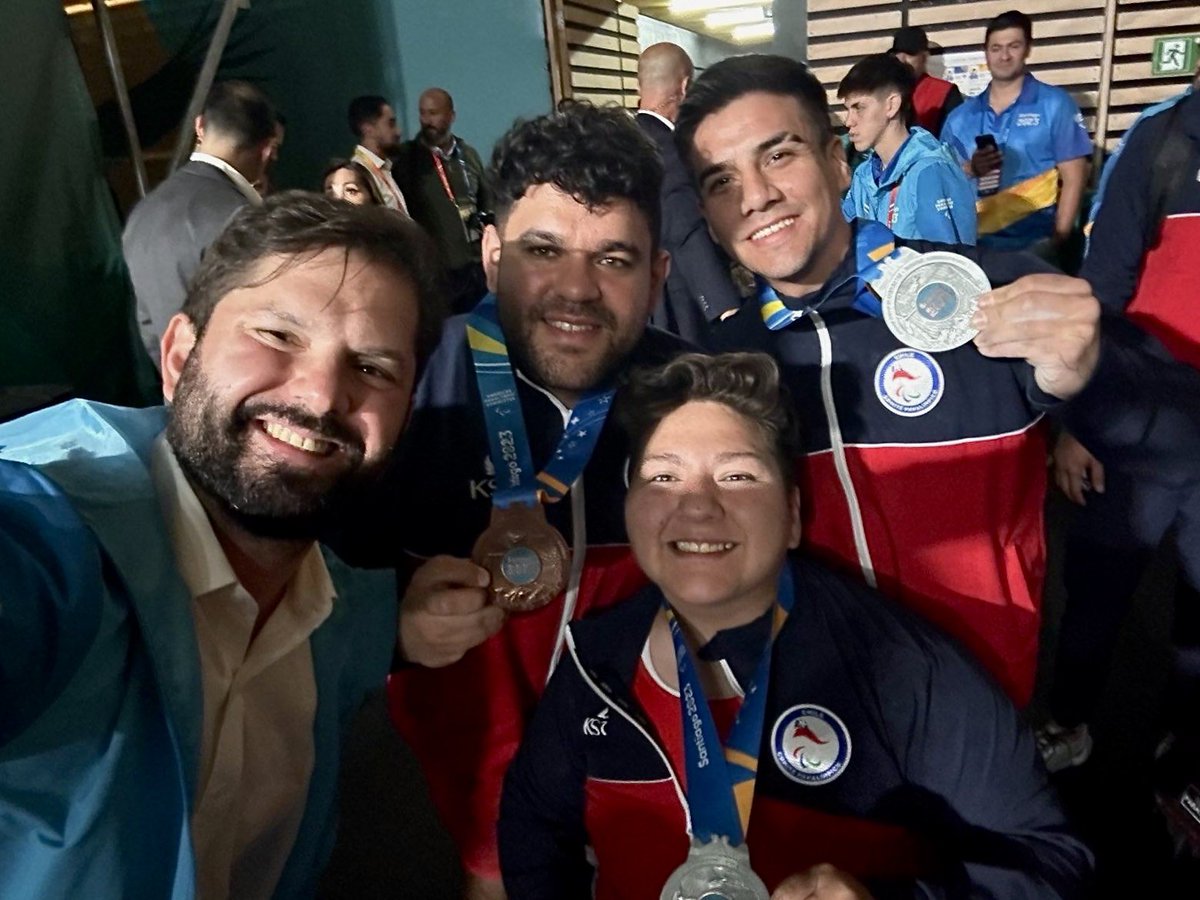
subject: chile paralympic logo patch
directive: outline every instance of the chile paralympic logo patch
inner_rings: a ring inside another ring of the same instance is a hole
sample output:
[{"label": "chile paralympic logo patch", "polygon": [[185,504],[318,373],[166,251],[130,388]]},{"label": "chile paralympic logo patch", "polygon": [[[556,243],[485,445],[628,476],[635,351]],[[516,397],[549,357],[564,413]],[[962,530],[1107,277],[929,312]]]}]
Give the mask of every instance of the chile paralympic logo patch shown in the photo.
[{"label": "chile paralympic logo patch", "polygon": [[890,412],[905,417],[914,417],[926,414],[938,404],[944,391],[944,377],[939,365],[931,355],[922,351],[904,347],[888,353],[880,362],[874,375],[874,386],[879,400]]},{"label": "chile paralympic logo patch", "polygon": [[824,707],[808,704],[802,704],[789,709],[778,718],[773,728],[771,743],[776,764],[786,777],[800,784],[819,785],[831,782],[840,776],[848,766],[851,755],[851,741],[847,728],[839,717]]}]

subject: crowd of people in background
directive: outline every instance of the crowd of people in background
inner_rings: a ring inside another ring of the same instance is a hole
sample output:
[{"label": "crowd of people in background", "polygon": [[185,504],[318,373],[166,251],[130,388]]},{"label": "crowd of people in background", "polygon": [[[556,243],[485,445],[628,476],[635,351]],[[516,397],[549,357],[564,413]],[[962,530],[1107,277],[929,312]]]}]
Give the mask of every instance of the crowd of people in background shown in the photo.
[{"label": "crowd of people in background", "polygon": [[[0,427],[0,897],[261,898],[311,895],[333,842],[340,744],[357,707],[386,681],[390,718],[418,759],[438,813],[461,855],[467,900],[722,896],[784,900],[909,896],[1102,897],[1094,852],[1058,800],[1049,775],[1088,762],[1097,697],[1139,576],[1168,535],[1180,559],[1172,679],[1157,752],[1157,802],[1180,855],[1200,851],[1200,322],[1193,309],[1200,233],[1200,100],[1192,89],[1145,112],[1108,163],[1082,227],[1093,145],[1075,100],[1027,68],[1035,37],[1029,16],[1010,10],[986,24],[982,46],[992,81],[974,97],[928,72],[933,47],[921,27],[900,28],[889,51],[860,59],[837,85],[841,121],[804,63],[762,53],[728,58],[698,73],[683,48],[662,42],[640,54],[637,113],[573,102],[513,125],[486,160],[455,132],[455,100],[439,86],[420,93],[418,134],[406,141],[388,98],[363,94],[346,108],[353,143],[301,192],[268,190],[286,122],[262,90],[240,80],[216,83],[197,119],[192,157],[132,209],[122,238],[144,346],[161,373],[166,408],[134,411],[74,401]],[[1063,560],[1067,597],[1047,720],[1030,723],[1047,575],[1046,499],[1054,482],[1078,507]],[[1071,252],[1083,229],[1091,245],[1081,265]]]}]

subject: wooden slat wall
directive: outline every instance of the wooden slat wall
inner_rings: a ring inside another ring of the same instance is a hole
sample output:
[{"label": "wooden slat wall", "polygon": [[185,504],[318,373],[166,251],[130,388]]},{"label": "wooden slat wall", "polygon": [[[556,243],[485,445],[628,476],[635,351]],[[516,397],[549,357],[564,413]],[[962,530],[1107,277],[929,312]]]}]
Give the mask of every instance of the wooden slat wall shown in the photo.
[{"label": "wooden slat wall", "polygon": [[[809,55],[813,69],[827,89],[835,114],[843,110],[835,95],[838,82],[861,56],[888,50],[894,30],[904,24],[924,26],[931,40],[950,52],[980,49],[987,20],[1014,7],[1030,15],[1034,23],[1034,46],[1029,66],[1041,79],[1068,89],[1080,106],[1090,131],[1095,132],[1104,41],[1104,0],[855,0],[809,0]],[[1191,78],[1150,78],[1150,53],[1154,37],[1200,30],[1200,4],[1193,0],[1118,0],[1109,117],[1103,143],[1110,149],[1145,106],[1179,92]]]},{"label": "wooden slat wall", "polygon": [[563,80],[573,98],[588,100],[598,105],[617,104],[633,110],[637,107],[638,94],[636,73],[639,53],[636,18],[639,12],[635,6],[615,0],[564,0],[557,4],[566,51],[567,71]]},{"label": "wooden slat wall", "polygon": [[1192,0],[1118,0],[1109,118],[1105,143],[1110,150],[1145,107],[1175,94],[1184,89],[1191,80],[1191,74],[1174,78],[1152,78],[1150,56],[1155,37],[1183,33],[1200,32],[1200,4]]},{"label": "wooden slat wall", "polygon": [[1068,89],[1079,104],[1090,129],[1094,126],[1103,32],[1105,0],[965,0],[911,0],[907,3],[878,0],[857,0],[851,13],[844,12],[846,4],[837,0],[810,0],[810,56],[816,73],[828,90],[831,103],[839,113],[842,108],[835,95],[837,84],[855,62],[865,54],[885,51],[890,47],[892,32],[903,24],[919,25],[947,52],[976,50],[982,46],[985,25],[992,17],[1015,7],[1024,11],[1034,20],[1034,46],[1029,68],[1042,79]]}]

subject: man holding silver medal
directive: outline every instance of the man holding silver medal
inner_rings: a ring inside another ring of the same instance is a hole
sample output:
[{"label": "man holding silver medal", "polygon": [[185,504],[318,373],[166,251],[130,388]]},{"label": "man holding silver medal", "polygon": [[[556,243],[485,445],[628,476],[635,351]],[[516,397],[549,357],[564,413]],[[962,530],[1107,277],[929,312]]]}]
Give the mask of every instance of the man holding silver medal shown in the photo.
[{"label": "man holding silver medal", "polygon": [[1097,305],[1086,283],[1055,275],[1035,258],[897,240],[879,222],[845,222],[839,211],[844,174],[823,88],[803,65],[780,57],[750,55],[723,61],[703,72],[681,108],[676,137],[697,178],[704,212],[719,243],[760,278],[760,304],[749,304],[714,329],[718,348],[764,350],[776,357],[809,426],[803,484],[806,547],[918,611],[965,643],[1019,705],[1028,702],[1033,686],[1045,561],[1042,509],[1045,492],[1045,442],[1037,424],[1042,411],[1081,388],[1095,363]]},{"label": "man holding silver medal", "polygon": [[667,273],[667,256],[659,247],[662,168],[653,144],[624,112],[568,102],[555,113],[517,124],[496,146],[490,174],[498,222],[484,230],[483,257],[490,293],[470,314],[451,319],[416,394],[410,430],[376,509],[355,522],[355,533],[343,535],[343,551],[363,562],[395,563],[400,555],[419,560],[402,604],[401,644],[408,666],[395,675],[389,688],[392,717],[420,760],[441,818],[458,844],[472,898],[500,894],[495,828],[502,777],[561,649],[566,626],[574,617],[629,595],[645,581],[629,554],[622,512],[628,449],[620,431],[606,425],[615,376],[626,367],[663,361],[685,347],[680,339],[645,325]]}]

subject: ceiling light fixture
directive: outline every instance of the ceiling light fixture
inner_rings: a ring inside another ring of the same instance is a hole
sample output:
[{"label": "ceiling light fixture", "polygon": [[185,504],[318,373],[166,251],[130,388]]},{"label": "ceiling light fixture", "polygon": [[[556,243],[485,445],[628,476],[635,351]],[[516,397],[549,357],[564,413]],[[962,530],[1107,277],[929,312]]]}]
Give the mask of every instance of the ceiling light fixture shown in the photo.
[{"label": "ceiling light fixture", "polygon": [[733,28],[731,34],[732,40],[738,43],[748,43],[768,40],[774,37],[774,21],[768,20],[760,23],[740,25]]},{"label": "ceiling light fixture", "polygon": [[769,6],[772,0],[670,0],[668,7],[670,14],[681,16],[697,15],[731,8],[751,6]]},{"label": "ceiling light fixture", "polygon": [[765,11],[760,6],[719,10],[705,15],[704,24],[706,28],[711,29],[731,28],[740,25],[760,23],[766,21]]}]

